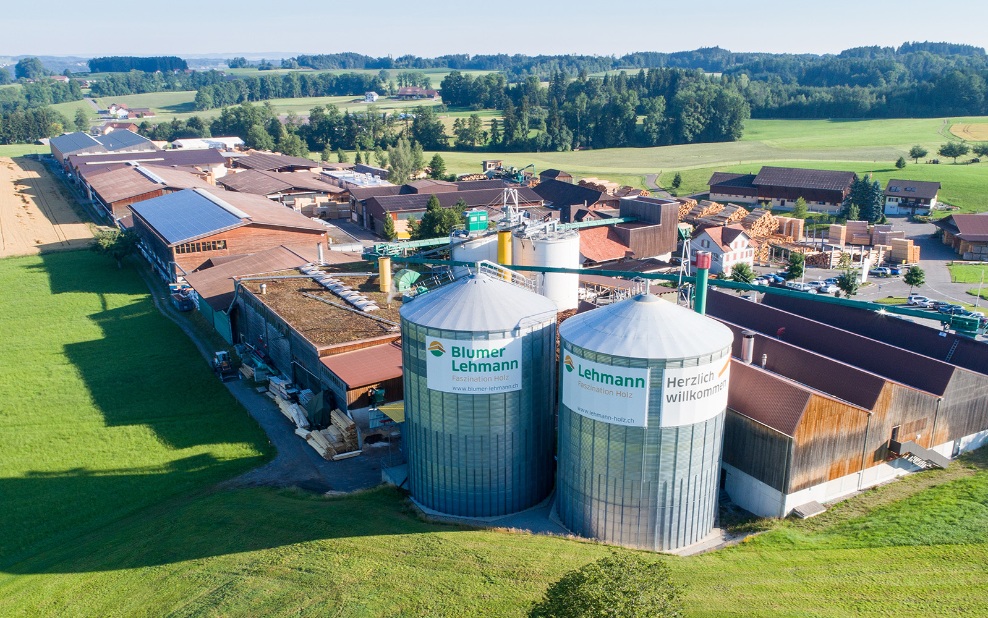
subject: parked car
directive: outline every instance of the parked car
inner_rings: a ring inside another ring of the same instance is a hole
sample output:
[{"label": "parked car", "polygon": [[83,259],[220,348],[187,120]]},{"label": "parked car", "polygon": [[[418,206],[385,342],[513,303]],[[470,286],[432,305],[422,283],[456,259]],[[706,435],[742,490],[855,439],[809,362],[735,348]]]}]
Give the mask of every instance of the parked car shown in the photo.
[{"label": "parked car", "polygon": [[927,308],[934,310],[938,310],[942,307],[951,305],[949,302],[936,300],[932,300],[928,303]]},{"label": "parked car", "polygon": [[837,285],[838,283],[838,278],[834,277],[832,277],[824,280],[825,283],[829,285]]},{"label": "parked car", "polygon": [[758,277],[752,281],[753,286],[754,285],[763,286],[767,286],[769,283],[768,279],[763,277]]},{"label": "parked car", "polygon": [[825,282],[816,289],[819,294],[833,294],[837,292],[840,288],[835,284],[830,284]]},{"label": "parked car", "polygon": [[948,304],[939,308],[938,312],[949,315],[958,315],[962,313],[967,311],[963,306],[957,305]]},{"label": "parked car", "polygon": [[879,267],[873,269],[869,271],[869,275],[877,277],[889,277],[893,274],[890,268],[886,267]]},{"label": "parked car", "polygon": [[808,284],[792,281],[785,283],[785,286],[787,288],[812,294],[817,294],[817,290],[813,287]]},{"label": "parked car", "polygon": [[932,301],[928,298],[924,296],[918,295],[910,295],[907,299],[907,304],[909,305],[921,307],[928,307]]}]

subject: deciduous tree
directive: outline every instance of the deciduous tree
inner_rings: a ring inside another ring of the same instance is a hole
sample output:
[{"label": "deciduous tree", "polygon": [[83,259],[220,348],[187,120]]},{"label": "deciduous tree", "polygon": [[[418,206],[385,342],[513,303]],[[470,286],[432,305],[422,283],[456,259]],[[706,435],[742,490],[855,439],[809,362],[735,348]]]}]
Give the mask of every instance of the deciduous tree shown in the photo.
[{"label": "deciduous tree", "polygon": [[742,263],[735,264],[731,271],[730,276],[733,281],[743,283],[750,283],[755,279],[756,275],[750,265],[745,262],[740,262]]},{"label": "deciduous tree", "polygon": [[110,256],[116,261],[118,268],[122,268],[122,263],[125,258],[136,250],[138,242],[138,236],[132,231],[123,231],[116,228],[110,229],[100,229],[95,232],[94,237],[90,245],[92,251]]},{"label": "deciduous tree", "polygon": [[548,589],[543,598],[529,613],[530,618],[669,618],[683,616],[683,609],[678,588],[672,583],[669,568],[661,561],[653,557],[647,558],[638,554],[620,554],[598,560],[566,575]]},{"label": "deciduous tree", "polygon": [[903,282],[910,286],[910,295],[912,294],[913,288],[922,286],[925,282],[925,271],[917,265],[912,265],[903,277]]},{"label": "deciduous tree", "polygon": [[965,143],[952,141],[945,144],[939,148],[938,153],[940,156],[952,158],[956,165],[957,158],[968,154],[970,150],[969,146]]},{"label": "deciduous tree", "polygon": [[791,280],[798,279],[803,276],[805,269],[805,258],[802,253],[792,252],[789,258],[785,274],[785,280]]},{"label": "deciduous tree", "polygon": [[909,152],[909,157],[914,159],[914,160],[918,165],[918,159],[926,157],[928,153],[927,149],[926,149],[920,145],[914,145]]},{"label": "deciduous tree", "polygon": [[88,131],[90,123],[88,114],[81,108],[77,108],[74,117],[74,124],[77,131],[84,132]]}]

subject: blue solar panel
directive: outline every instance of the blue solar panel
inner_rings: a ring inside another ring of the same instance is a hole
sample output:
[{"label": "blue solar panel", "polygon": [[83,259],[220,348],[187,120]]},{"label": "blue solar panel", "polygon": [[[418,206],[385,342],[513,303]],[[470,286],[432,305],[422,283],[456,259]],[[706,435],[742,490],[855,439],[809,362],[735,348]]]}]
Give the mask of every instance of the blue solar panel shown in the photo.
[{"label": "blue solar panel", "polygon": [[187,189],[134,204],[130,208],[142,217],[161,236],[170,244],[174,244],[194,239],[235,225],[241,222],[241,218],[229,212],[191,189]]},{"label": "blue solar panel", "polygon": [[83,149],[102,145],[97,140],[85,133],[77,132],[51,138],[50,141],[63,155]]}]

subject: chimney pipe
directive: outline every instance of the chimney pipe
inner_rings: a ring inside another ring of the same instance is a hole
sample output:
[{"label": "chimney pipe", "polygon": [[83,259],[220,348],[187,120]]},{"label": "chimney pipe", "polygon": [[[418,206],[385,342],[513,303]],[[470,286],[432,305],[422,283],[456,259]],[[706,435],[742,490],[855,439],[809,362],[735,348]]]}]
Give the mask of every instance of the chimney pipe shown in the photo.
[{"label": "chimney pipe", "polygon": [[742,361],[746,364],[750,365],[753,361],[753,351],[755,335],[753,331],[747,330],[742,332]]},{"label": "chimney pipe", "polygon": [[265,283],[261,283],[259,287],[260,287],[260,294],[262,295],[266,295],[267,289],[267,284]]},{"label": "chimney pipe", "polygon": [[761,366],[764,370],[765,369],[767,364],[767,354],[763,353],[761,359]]},{"label": "chimney pipe", "polygon": [[325,265],[324,254],[324,248],[322,242],[317,242],[317,259],[320,266]]}]

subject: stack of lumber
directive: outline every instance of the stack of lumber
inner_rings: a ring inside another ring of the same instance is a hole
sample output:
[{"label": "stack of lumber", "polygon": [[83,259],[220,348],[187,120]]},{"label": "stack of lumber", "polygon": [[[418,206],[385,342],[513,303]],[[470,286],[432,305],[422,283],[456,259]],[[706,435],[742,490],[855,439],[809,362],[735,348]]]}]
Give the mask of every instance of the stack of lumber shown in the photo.
[{"label": "stack of lumber", "polygon": [[794,242],[801,242],[804,237],[804,220],[799,218],[787,217],[775,217],[778,224],[777,233],[782,236]]},{"label": "stack of lumber", "polygon": [[312,390],[308,389],[303,390],[299,391],[298,396],[299,403],[303,406],[306,406],[315,396]]},{"label": "stack of lumber", "polygon": [[240,374],[246,379],[251,380],[257,383],[265,383],[269,378],[267,372],[262,369],[257,369],[244,362],[239,369]]},{"label": "stack of lumber", "polygon": [[711,215],[695,219],[695,224],[699,226],[726,226],[744,220],[749,214],[748,210],[735,204],[728,204],[722,207],[720,211]]},{"label": "stack of lumber", "polygon": [[280,412],[295,425],[302,429],[308,429],[310,426],[307,414],[303,407],[275,393],[273,390],[269,389],[266,393],[268,397],[272,399],[278,407]]},{"label": "stack of lumber", "polygon": [[650,196],[650,192],[646,190],[625,185],[620,187],[614,194],[617,197],[646,197]]},{"label": "stack of lumber", "polygon": [[279,376],[270,376],[268,386],[270,390],[280,397],[286,400],[290,400],[293,395],[297,395],[298,391],[291,383],[289,379]]},{"label": "stack of lumber", "polygon": [[776,233],[779,227],[775,216],[769,211],[759,208],[755,208],[745,217],[740,221],[742,226],[752,238],[766,238]]},{"label": "stack of lumber", "polygon": [[891,261],[898,263],[917,263],[920,259],[920,247],[914,245],[913,240],[902,238],[894,238],[890,240],[891,250]]},{"label": "stack of lumber", "polygon": [[837,245],[844,245],[846,240],[846,226],[833,224],[829,226],[828,235],[828,240],[830,244]]},{"label": "stack of lumber", "polygon": [[689,215],[692,209],[697,206],[697,201],[692,198],[675,198],[679,204],[678,217],[679,221],[684,221]]},{"label": "stack of lumber", "polygon": [[846,234],[845,243],[855,245],[871,245],[871,237],[867,221],[846,221]]},{"label": "stack of lumber", "polygon": [[356,425],[344,414],[339,409],[334,409],[331,414],[332,421],[330,426],[323,430],[311,431],[304,435],[298,431],[295,432],[305,439],[309,445],[325,459],[330,460],[336,460],[359,455]]},{"label": "stack of lumber", "polygon": [[905,231],[901,230],[897,231],[892,231],[891,229],[883,230],[877,229],[886,227],[891,228],[891,226],[879,226],[875,225],[872,231],[872,245],[890,245],[892,239],[905,239]]}]

